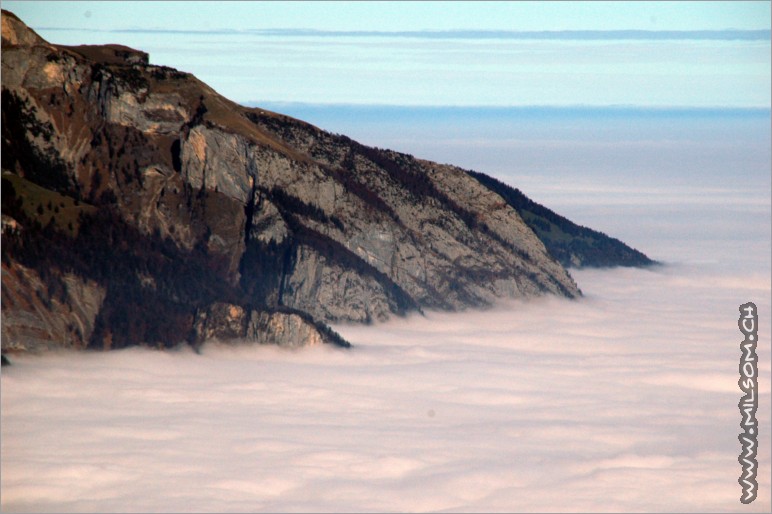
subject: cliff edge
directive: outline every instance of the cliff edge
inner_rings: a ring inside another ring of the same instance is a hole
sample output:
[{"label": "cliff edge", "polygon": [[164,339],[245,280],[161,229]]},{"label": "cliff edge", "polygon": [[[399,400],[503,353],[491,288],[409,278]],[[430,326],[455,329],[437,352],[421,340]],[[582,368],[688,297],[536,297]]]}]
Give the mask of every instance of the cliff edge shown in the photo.
[{"label": "cliff edge", "polygon": [[109,348],[138,344],[165,346],[185,341],[196,345],[210,337],[242,339],[295,346],[311,342],[348,344],[326,327],[328,321],[372,322],[423,308],[452,310],[488,305],[497,299],[552,294],[573,298],[581,295],[578,286],[506,195],[470,172],[392,151],[368,147],[287,116],[231,103],[189,73],[150,64],[146,53],[123,46],[57,46],[44,41],[13,14],[2,11],[2,281],[3,349],[30,350],[59,346]]}]

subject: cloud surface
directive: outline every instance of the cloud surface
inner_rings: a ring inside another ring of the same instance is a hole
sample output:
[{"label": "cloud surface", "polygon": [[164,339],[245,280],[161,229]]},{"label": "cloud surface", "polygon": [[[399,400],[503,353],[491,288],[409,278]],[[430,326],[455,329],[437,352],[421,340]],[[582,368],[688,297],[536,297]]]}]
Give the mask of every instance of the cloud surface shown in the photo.
[{"label": "cloud surface", "polygon": [[[769,312],[769,283],[740,273],[715,284],[699,265],[659,269],[574,272],[587,296],[578,302],[547,298],[531,302],[507,302],[484,312],[430,313],[371,327],[338,327],[356,346],[351,352],[318,347],[295,352],[267,347],[208,345],[201,356],[186,350],[163,353],[140,349],[85,355],[68,353],[20,358],[2,374],[2,509],[32,511],[439,511],[632,511],[734,510],[738,505],[739,402],[737,306],[747,298],[756,300],[761,313]],[[769,344],[759,350],[761,399],[759,420],[769,420]],[[769,445],[762,445],[759,457],[761,494],[750,510],[769,509]],[[761,441],[769,441],[769,424],[761,422]],[[769,328],[762,326],[761,340],[769,342]]]},{"label": "cloud surface", "polygon": [[770,206],[767,181],[756,191],[742,177],[765,181],[765,170],[739,158],[745,147],[738,143],[735,158],[726,153],[727,177],[715,172],[692,186],[678,178],[697,171],[674,164],[644,188],[637,177],[622,176],[609,183],[609,168],[575,180],[576,190],[545,180],[536,195],[550,198],[581,222],[627,240],[667,265],[658,268],[572,271],[585,296],[576,302],[554,298],[503,302],[485,311],[416,315],[371,327],[347,325],[335,327],[355,345],[349,352],[325,347],[290,351],[269,347],[207,344],[200,356],[187,349],[159,352],[135,348],[116,352],[13,357],[14,364],[2,370],[1,507],[7,511],[659,511],[739,511],[739,366],[741,335],[737,326],[739,304],[756,301],[760,315],[759,498],[743,511],[770,511]]}]

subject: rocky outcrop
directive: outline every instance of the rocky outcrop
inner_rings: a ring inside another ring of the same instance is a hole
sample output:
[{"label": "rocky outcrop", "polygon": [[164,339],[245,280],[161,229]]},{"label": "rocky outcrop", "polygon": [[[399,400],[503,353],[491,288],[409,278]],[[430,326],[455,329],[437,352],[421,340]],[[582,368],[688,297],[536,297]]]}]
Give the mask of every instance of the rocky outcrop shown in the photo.
[{"label": "rocky outcrop", "polygon": [[2,24],[0,33],[4,44],[10,47],[24,47],[47,46],[53,49],[53,47],[44,40],[35,32],[28,27],[14,14],[3,9],[2,14]]},{"label": "rocky outcrop", "polygon": [[[79,344],[105,349],[140,343],[171,345],[183,339],[195,344],[208,337],[251,339],[285,345],[328,340],[323,322],[341,321],[370,322],[424,308],[455,310],[489,304],[499,298],[554,294],[572,298],[581,294],[575,282],[511,202],[467,171],[364,145],[277,113],[234,105],[189,74],[148,63],[147,53],[120,46],[55,46],[44,41],[13,15],[3,10],[2,94],[3,102],[3,213],[24,229],[3,231],[4,257],[9,276],[33,273],[66,277],[88,285],[91,294],[70,286],[60,309],[78,312],[69,323],[81,330]],[[59,316],[46,310],[35,319],[8,315],[3,302],[4,324],[9,320],[9,345],[19,338],[24,321]],[[17,280],[8,282],[9,295],[44,293],[44,288]],[[89,325],[78,306],[88,294],[98,312]]]},{"label": "rocky outcrop", "polygon": [[70,274],[62,276],[54,275],[43,278],[36,272],[17,263],[2,263],[2,351],[39,351],[65,347],[79,349],[86,348],[94,329],[95,322],[107,292],[96,283]]},{"label": "rocky outcrop", "polygon": [[238,305],[223,303],[215,303],[197,312],[194,324],[194,346],[198,346],[208,340],[250,342],[275,345],[283,347],[297,347],[318,345],[327,343],[345,347],[350,346],[339,335],[329,329],[325,330],[316,324],[308,317],[299,312],[270,312],[262,310],[246,309]]}]

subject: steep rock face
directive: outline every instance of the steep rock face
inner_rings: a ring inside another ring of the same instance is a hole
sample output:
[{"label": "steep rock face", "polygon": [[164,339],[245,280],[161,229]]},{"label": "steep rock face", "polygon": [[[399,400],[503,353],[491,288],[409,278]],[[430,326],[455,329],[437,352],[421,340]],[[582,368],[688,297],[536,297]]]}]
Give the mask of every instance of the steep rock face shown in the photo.
[{"label": "steep rock face", "polygon": [[282,285],[282,304],[311,314],[318,319],[333,320],[341,319],[358,322],[383,321],[393,312],[405,311],[408,305],[399,306],[394,296],[384,289],[385,285],[374,276],[348,269],[306,246],[299,246],[292,257],[296,264],[292,268],[292,272],[285,276]]},{"label": "steep rock face", "polygon": [[218,302],[198,312],[194,324],[195,344],[199,345],[205,341],[214,339],[223,341],[236,340],[290,347],[297,347],[324,344],[333,344],[345,347],[349,345],[332,331],[322,329],[306,316],[296,312],[274,312],[246,309],[238,305]]},{"label": "steep rock face", "polygon": [[96,283],[70,274],[42,279],[38,273],[17,263],[2,264],[2,332],[3,350],[18,351],[37,351],[65,347],[80,349],[86,347],[94,329],[95,321],[105,297],[106,291]]},{"label": "steep rock face", "polygon": [[[548,292],[570,296],[579,295],[576,285],[568,274],[548,253],[543,244],[517,213],[500,197],[458,169],[415,159],[408,155],[364,147],[342,136],[335,136],[298,121],[257,110],[248,116],[263,132],[271,134],[315,159],[317,166],[301,168],[282,167],[279,175],[258,175],[258,185],[265,179],[265,187],[281,186],[284,197],[313,206],[320,211],[316,217],[308,216],[303,227],[320,232],[384,275],[418,304],[428,307],[458,309],[470,305],[483,305],[503,296],[531,296]],[[319,217],[342,221],[339,225],[314,223]]]},{"label": "steep rock face", "polygon": [[[37,272],[45,268],[99,289],[100,306],[90,325],[84,323],[79,344],[105,348],[144,343],[165,345],[211,337],[243,337],[289,345],[304,341],[325,341],[325,326],[314,320],[368,322],[423,308],[457,309],[488,304],[498,298],[555,294],[574,298],[582,293],[513,206],[498,193],[460,169],[419,160],[408,155],[367,147],[286,116],[233,104],[190,75],[166,67],[149,65],[146,53],[120,46],[59,46],[46,43],[9,12],[3,11],[2,87],[3,91],[3,212],[24,228],[3,235],[4,261],[10,277],[18,267]],[[37,289],[19,281],[6,283],[4,270],[4,294]],[[63,302],[75,312],[78,294]]]}]

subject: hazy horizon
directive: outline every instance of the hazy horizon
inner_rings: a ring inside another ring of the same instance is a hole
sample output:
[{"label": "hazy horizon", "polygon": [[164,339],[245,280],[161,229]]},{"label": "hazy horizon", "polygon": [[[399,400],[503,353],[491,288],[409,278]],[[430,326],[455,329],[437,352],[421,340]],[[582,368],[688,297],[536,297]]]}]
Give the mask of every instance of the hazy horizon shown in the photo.
[{"label": "hazy horizon", "polygon": [[231,100],[241,103],[254,101],[412,105],[608,105],[770,107],[770,5],[763,2],[454,2],[451,9],[437,2],[377,3],[335,2],[286,3],[264,2],[198,3],[193,11],[180,10],[175,2],[103,3],[7,2],[2,3],[49,42],[70,45],[118,43],[149,52],[151,63],[174,67],[192,73]]}]

